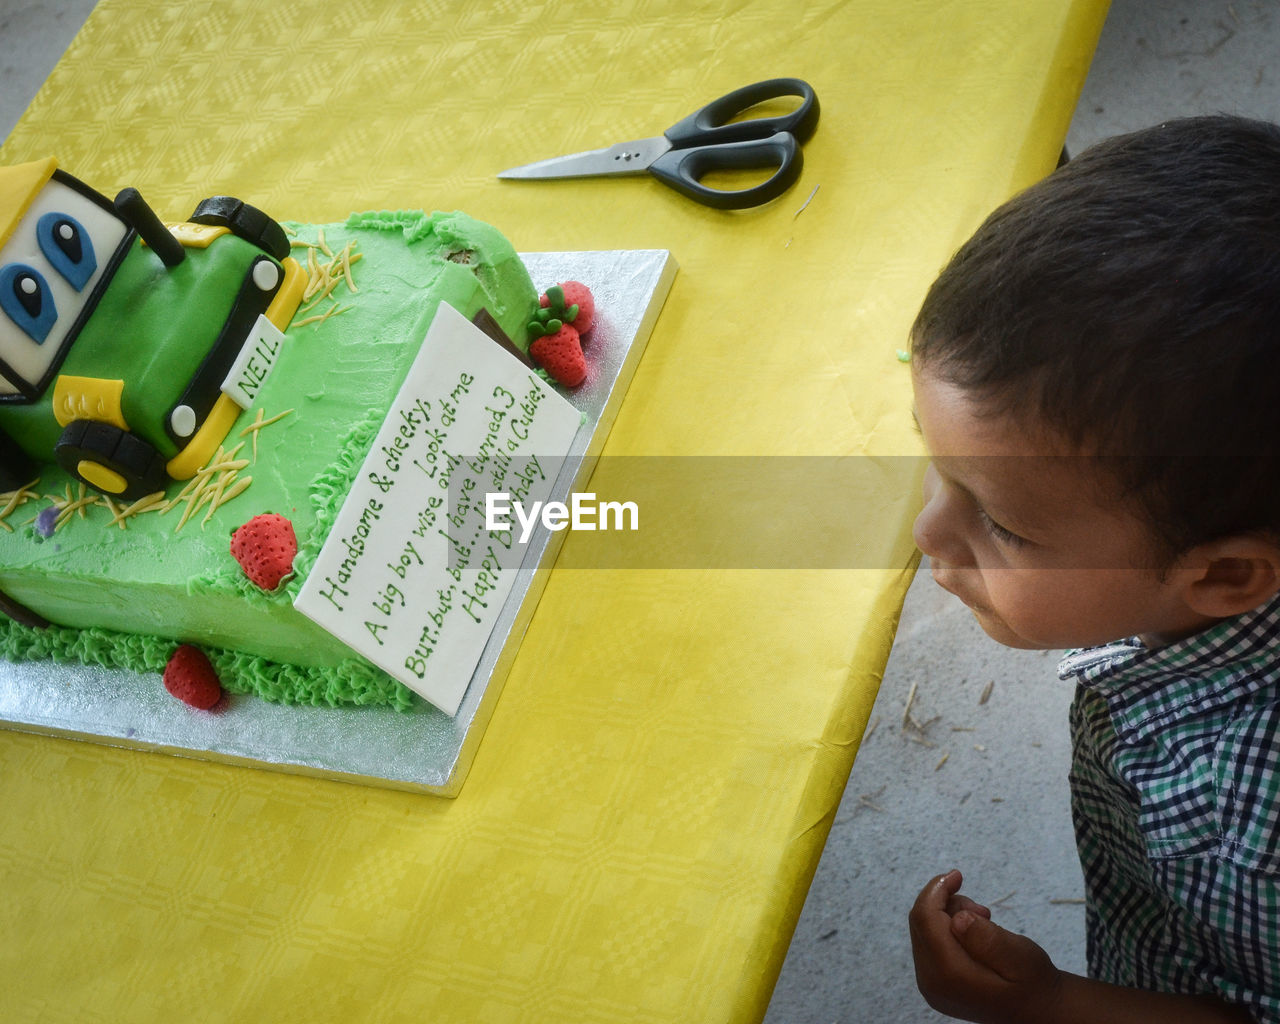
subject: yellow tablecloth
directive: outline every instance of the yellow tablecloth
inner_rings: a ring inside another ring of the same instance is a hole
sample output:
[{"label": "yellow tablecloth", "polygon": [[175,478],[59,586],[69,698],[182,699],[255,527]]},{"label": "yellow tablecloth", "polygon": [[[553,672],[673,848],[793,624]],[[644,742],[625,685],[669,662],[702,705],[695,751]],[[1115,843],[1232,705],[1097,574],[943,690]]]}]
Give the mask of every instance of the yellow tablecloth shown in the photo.
[{"label": "yellow tablecloth", "polygon": [[[134,184],[161,211],[185,211],[206,194],[236,194],[282,218],[324,220],[375,207],[459,207],[501,226],[521,250],[671,248],[682,268],[607,446],[606,454],[913,454],[908,378],[895,354],[932,274],[992,205],[1053,166],[1106,9],[1103,0],[846,0],[839,2],[653,0],[433,3],[108,0],[100,5],[0,152],[4,164],[48,154],[107,193]],[[16,1021],[750,1021],[762,1016],[875,696],[914,557],[909,535],[915,480],[905,480],[890,499],[849,508],[848,526],[871,537],[879,568],[846,571],[562,570],[552,575],[460,798],[450,801],[6,732],[0,734],[0,1018]],[[495,181],[494,171],[530,160],[656,133],[706,100],[752,80],[783,75],[807,78],[820,94],[823,112],[798,185],[774,205],[733,215],[702,208],[647,177],[534,185]]]}]

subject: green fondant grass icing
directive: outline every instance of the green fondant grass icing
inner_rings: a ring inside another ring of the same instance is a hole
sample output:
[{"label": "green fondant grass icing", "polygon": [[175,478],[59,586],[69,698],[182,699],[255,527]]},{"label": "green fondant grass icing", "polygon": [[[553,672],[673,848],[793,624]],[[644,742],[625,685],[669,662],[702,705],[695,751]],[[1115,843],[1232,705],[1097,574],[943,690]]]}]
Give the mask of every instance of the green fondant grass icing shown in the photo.
[{"label": "green fondant grass icing", "polygon": [[[233,694],[250,694],[279,704],[338,707],[343,706],[387,705],[401,711],[411,710],[417,700],[413,692],[366,662],[354,659],[336,669],[311,668],[274,662],[238,651],[201,646],[215,668],[224,689]],[[7,619],[0,619],[0,656],[15,662],[52,660],[56,663],[76,663],[156,674],[156,686],[162,685],[160,677],[175,648],[173,641],[149,635],[129,634],[92,628],[81,629],[53,626],[43,629],[25,627]]]}]

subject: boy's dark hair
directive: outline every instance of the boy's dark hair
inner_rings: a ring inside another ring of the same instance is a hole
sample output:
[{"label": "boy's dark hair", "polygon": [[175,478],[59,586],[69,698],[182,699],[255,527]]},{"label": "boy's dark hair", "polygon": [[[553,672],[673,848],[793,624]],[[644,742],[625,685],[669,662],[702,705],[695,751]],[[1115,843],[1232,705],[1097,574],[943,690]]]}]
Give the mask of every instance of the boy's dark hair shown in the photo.
[{"label": "boy's dark hair", "polygon": [[951,260],[929,292],[912,330],[912,363],[969,392],[991,411],[1032,416],[1084,452],[1106,458],[1116,480],[1152,521],[1168,556],[1231,533],[1259,532],[1280,536],[1280,146],[1280,127],[1228,115],[1181,119],[1099,143],[996,210]]}]

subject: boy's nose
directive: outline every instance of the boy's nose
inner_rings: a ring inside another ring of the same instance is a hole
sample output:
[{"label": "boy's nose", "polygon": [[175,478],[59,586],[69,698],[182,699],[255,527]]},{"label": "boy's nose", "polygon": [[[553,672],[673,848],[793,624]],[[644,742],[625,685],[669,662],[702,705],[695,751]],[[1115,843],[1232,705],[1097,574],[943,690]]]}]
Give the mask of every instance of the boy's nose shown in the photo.
[{"label": "boy's nose", "polygon": [[932,560],[952,564],[963,564],[965,560],[965,549],[955,532],[950,526],[946,496],[939,477],[931,464],[925,472],[923,487],[924,506],[914,521],[912,532],[914,541],[919,549]]}]

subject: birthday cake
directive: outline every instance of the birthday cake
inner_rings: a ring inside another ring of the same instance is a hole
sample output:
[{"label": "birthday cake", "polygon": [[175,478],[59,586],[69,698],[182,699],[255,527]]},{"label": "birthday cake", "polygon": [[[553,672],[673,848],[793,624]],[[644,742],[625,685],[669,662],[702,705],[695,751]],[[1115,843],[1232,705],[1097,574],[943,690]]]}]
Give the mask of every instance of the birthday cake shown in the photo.
[{"label": "birthday cake", "polygon": [[[446,303],[500,344],[572,386],[586,373],[572,320],[589,327],[589,296],[538,295],[519,256],[499,231],[462,213],[368,212],[323,225],[277,221],[228,196],[206,199],[185,222],[162,222],[132,188],[110,201],[47,160],[0,169],[0,610],[0,658],[69,660],[157,673],[176,697],[207,708],[226,690],[285,703],[411,706],[414,693],[294,607],[294,599],[330,534],[361,466],[388,423],[394,401],[438,310]],[[401,410],[401,434],[429,437],[428,417]],[[362,544],[359,526],[342,539],[351,547]]]}]

